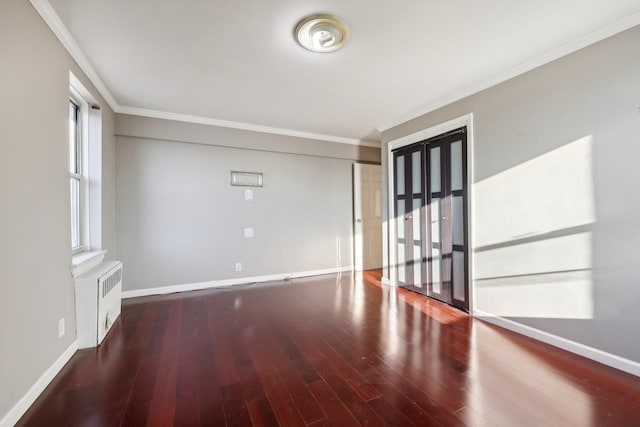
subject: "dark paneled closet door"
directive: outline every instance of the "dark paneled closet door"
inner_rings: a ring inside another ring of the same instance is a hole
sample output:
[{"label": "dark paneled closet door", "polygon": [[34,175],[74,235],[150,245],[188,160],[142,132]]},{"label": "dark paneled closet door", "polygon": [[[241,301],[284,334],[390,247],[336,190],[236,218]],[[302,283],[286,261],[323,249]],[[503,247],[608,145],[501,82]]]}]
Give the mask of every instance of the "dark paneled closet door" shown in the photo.
[{"label": "dark paneled closet door", "polygon": [[424,164],[423,148],[419,146],[413,146],[394,154],[395,186],[395,211],[396,231],[397,279],[401,286],[414,287],[421,290],[425,281],[424,262],[425,258],[424,251]]},{"label": "dark paneled closet door", "polygon": [[396,223],[397,277],[399,284],[462,309],[468,310],[468,215],[466,157],[466,130],[464,128],[394,151],[395,219]]}]

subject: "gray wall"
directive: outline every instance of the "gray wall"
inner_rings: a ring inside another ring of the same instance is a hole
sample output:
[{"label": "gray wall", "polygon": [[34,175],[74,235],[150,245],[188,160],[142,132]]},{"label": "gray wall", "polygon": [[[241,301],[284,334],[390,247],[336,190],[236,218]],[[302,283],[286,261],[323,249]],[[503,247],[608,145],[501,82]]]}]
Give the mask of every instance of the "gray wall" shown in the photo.
[{"label": "gray wall", "polygon": [[633,360],[640,362],[640,343],[637,339],[637,326],[640,322],[640,267],[640,200],[637,187],[640,179],[638,134],[640,129],[640,26],[629,30],[496,86],[383,132],[383,152],[387,142],[469,113],[474,113],[473,237],[475,256],[475,308]]},{"label": "gray wall", "polygon": [[[70,216],[67,139],[68,125],[69,69],[76,75],[103,105],[103,154],[104,158],[103,181],[103,246],[113,254],[115,247],[115,202],[113,114],[29,2],[22,0],[4,0],[0,7],[0,93],[0,142],[2,149],[0,165],[0,335],[3,344],[0,353],[0,419],[5,415],[75,339],[74,291],[69,266],[71,261],[70,240]],[[58,319],[65,317],[67,334],[60,340],[57,335]]]},{"label": "gray wall", "polygon": [[[117,147],[117,191],[118,257],[126,264],[125,291],[217,280],[327,269],[352,265],[352,164],[356,161],[379,162],[379,149],[316,141],[201,125],[122,115],[116,115]],[[263,172],[265,187],[252,189],[254,199],[248,202],[243,199],[244,187],[230,186],[231,170]],[[255,237],[248,239],[242,235],[244,227],[254,227]],[[242,272],[235,272],[235,262],[242,262]],[[338,246],[341,258],[338,262]]]}]

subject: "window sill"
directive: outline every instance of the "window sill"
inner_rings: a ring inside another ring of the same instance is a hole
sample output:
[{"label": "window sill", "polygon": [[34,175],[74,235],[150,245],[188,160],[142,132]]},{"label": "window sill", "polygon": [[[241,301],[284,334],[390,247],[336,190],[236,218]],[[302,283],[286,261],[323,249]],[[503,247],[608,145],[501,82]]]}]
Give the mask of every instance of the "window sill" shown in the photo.
[{"label": "window sill", "polygon": [[107,252],[106,250],[102,250],[98,251],[92,251],[82,252],[72,256],[71,271],[72,277],[75,278],[83,274],[101,263],[102,263]]}]

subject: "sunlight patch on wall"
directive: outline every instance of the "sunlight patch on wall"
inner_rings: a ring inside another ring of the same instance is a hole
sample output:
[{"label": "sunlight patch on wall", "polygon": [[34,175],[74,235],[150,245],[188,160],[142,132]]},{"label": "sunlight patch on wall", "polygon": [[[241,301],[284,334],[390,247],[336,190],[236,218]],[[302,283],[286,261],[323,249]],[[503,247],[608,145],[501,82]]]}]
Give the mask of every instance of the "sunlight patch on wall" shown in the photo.
[{"label": "sunlight patch on wall", "polygon": [[498,316],[513,317],[588,319],[593,317],[592,244],[591,225],[596,221],[593,182],[592,136],[587,136],[486,179],[475,185],[475,308]]},{"label": "sunlight patch on wall", "polygon": [[589,269],[592,263],[591,232],[578,232],[580,233],[556,237],[548,237],[538,240],[523,242],[517,241],[505,246],[496,246],[486,249],[478,248],[476,252],[476,279],[483,279],[507,277],[532,274],[540,274]]},{"label": "sunlight patch on wall", "polygon": [[476,221],[474,238],[477,246],[484,246],[536,235],[595,222],[595,212],[592,158],[592,136],[587,136],[476,183],[474,187]]}]

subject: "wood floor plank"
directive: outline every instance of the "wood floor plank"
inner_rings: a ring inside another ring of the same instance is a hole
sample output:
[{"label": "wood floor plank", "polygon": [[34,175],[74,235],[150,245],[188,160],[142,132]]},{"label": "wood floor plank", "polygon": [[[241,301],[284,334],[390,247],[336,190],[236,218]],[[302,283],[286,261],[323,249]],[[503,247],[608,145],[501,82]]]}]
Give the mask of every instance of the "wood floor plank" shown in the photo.
[{"label": "wood floor plank", "polygon": [[339,398],[352,415],[360,424],[370,426],[381,426],[385,425],[384,421],[372,410],[367,405],[360,397],[355,390],[351,388],[348,384],[338,373],[328,361],[324,360],[314,362],[314,365],[322,377],[325,382]]},{"label": "wood floor plank", "polygon": [[274,367],[263,357],[264,353],[261,346],[257,344],[253,344],[250,349],[254,359],[257,371],[270,402],[274,413],[279,423],[284,426],[305,426],[305,423],[288,391],[287,387],[282,381]]},{"label": "wood floor plank", "polygon": [[237,427],[250,426],[252,425],[248,408],[243,396],[242,384],[237,384],[227,385],[222,387],[221,391],[225,416],[226,424],[229,427]]},{"label": "wood floor plank", "polygon": [[306,359],[302,358],[298,358],[291,360],[291,362],[305,383],[308,384],[317,381],[320,377],[316,370]]},{"label": "wood floor plank", "polygon": [[265,397],[260,399],[248,402],[247,404],[253,426],[260,427],[276,427],[280,425],[277,420],[270,403],[267,397]]},{"label": "wood floor plank", "polygon": [[292,354],[296,357],[295,353],[287,353],[278,355],[277,350],[270,350],[268,358],[271,364],[277,371],[280,378],[285,385],[300,414],[306,423],[309,424],[327,417],[325,413],[308,389],[306,384],[287,356]]},{"label": "wood floor plank", "polygon": [[367,402],[368,406],[372,408],[385,423],[390,426],[402,426],[417,425],[404,415],[398,408],[393,406],[383,397],[377,398]]},{"label": "wood floor plank", "polygon": [[322,333],[317,333],[313,335],[322,353],[330,364],[338,371],[340,375],[360,396],[365,401],[371,400],[380,397],[380,392],[374,388],[354,367],[349,364],[347,360],[326,342],[325,337],[326,335]]},{"label": "wood floor plank", "polygon": [[455,412],[455,416],[463,422],[465,426],[472,427],[496,427],[496,425],[471,408],[467,406]]},{"label": "wood floor plank", "polygon": [[182,309],[182,304],[176,304],[171,306],[168,321],[162,339],[160,358],[158,366],[155,371],[156,377],[153,388],[151,391],[151,399],[149,407],[147,423],[148,426],[171,426],[174,424],[177,384],[178,356],[181,333]]},{"label": "wood floor plank", "polygon": [[640,379],[473,318],[455,309],[406,290],[381,285],[379,271],[361,274],[344,274],[124,300],[121,317],[100,348],[78,351],[22,418],[16,426],[245,426],[326,426],[389,425],[501,427],[505,426],[602,427],[640,426]]},{"label": "wood floor plank", "polygon": [[199,383],[199,377],[205,370],[203,364],[208,362],[202,358],[202,353],[211,345],[210,336],[205,319],[201,314],[203,308],[200,301],[192,299],[184,301],[184,312],[181,330],[181,342],[178,354],[178,364],[175,411],[175,425],[188,426],[201,426],[201,399]]},{"label": "wood floor plank", "polygon": [[323,379],[319,378],[318,380],[310,384],[309,383],[309,388],[326,413],[330,421],[337,426],[343,426],[358,425],[357,421],[346,407],[329,387]]}]

